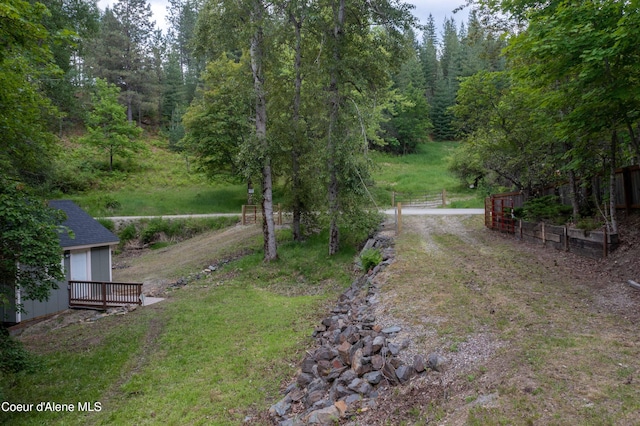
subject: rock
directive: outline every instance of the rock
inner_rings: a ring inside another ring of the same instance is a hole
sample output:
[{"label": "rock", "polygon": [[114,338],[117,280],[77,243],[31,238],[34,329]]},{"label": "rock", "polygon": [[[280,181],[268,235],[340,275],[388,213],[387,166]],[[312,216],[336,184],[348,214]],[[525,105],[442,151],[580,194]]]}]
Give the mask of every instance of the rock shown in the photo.
[{"label": "rock", "polygon": [[383,377],[382,372],[378,371],[374,371],[366,374],[363,377],[366,381],[372,385],[377,385],[381,381]]},{"label": "rock", "polygon": [[381,348],[385,345],[386,341],[385,337],[383,336],[376,336],[373,341],[372,345],[373,353],[375,353],[379,352]]},{"label": "rock", "polygon": [[304,389],[297,388],[287,394],[288,395],[292,402],[298,402],[302,400],[304,398],[305,394],[303,390]]},{"label": "rock", "polygon": [[304,373],[309,374],[313,374],[313,367],[316,363],[316,361],[313,357],[309,356],[307,356],[303,361],[301,367],[301,371]]},{"label": "rock", "polygon": [[320,390],[316,390],[314,391],[310,391],[307,396],[305,403],[306,406],[309,407],[313,406],[315,403],[322,400],[324,396],[325,392]]},{"label": "rock", "polygon": [[335,405],[331,405],[331,406],[318,410],[313,411],[308,417],[307,424],[313,425],[330,426],[336,424],[340,417],[340,413],[338,409]]},{"label": "rock", "polygon": [[446,358],[440,356],[437,354],[433,353],[428,356],[428,367],[438,372],[442,372],[447,362],[448,362]]},{"label": "rock", "polygon": [[385,363],[384,368],[383,366],[382,372],[385,378],[391,382],[393,384],[397,383],[397,378],[395,369],[392,365],[391,363]]},{"label": "rock", "polygon": [[374,355],[371,359],[371,364],[373,369],[376,370],[380,370],[383,368],[385,361],[384,363],[384,358],[380,355]]},{"label": "rock", "polygon": [[337,349],[340,358],[345,365],[350,365],[351,360],[350,357],[350,350],[352,345],[348,342],[346,341],[339,345]]},{"label": "rock", "polygon": [[400,351],[400,347],[397,344],[393,343],[388,343],[388,347],[389,351],[393,356],[397,356],[398,355]]},{"label": "rock", "polygon": [[356,402],[362,400],[362,396],[360,394],[356,393],[350,395],[345,398],[345,402],[349,405],[351,405]]},{"label": "rock", "polygon": [[318,378],[314,380],[308,385],[308,392],[310,393],[316,391],[325,392],[327,388],[327,384],[322,379]]},{"label": "rock", "polygon": [[335,399],[337,400],[352,394],[355,392],[353,391],[344,385],[339,383],[336,383],[332,388],[330,392],[330,396]]},{"label": "rock", "polygon": [[381,330],[382,333],[388,335],[400,332],[402,329],[401,327],[397,326],[390,326],[392,327],[388,327]]},{"label": "rock", "polygon": [[323,359],[323,360],[318,361],[317,367],[318,366],[317,372],[318,371],[318,376],[324,377],[330,374],[332,370],[331,362]]},{"label": "rock", "polygon": [[291,407],[290,400],[287,396],[277,403],[271,406],[269,410],[270,415],[274,416],[275,415],[280,416],[278,417],[283,417]]},{"label": "rock", "polygon": [[357,349],[355,353],[353,355],[351,359],[351,367],[354,372],[359,376],[363,375],[365,371],[365,369],[363,359],[362,349]]},{"label": "rock", "polygon": [[330,347],[324,346],[318,349],[317,349],[314,355],[315,360],[319,361],[322,360],[326,360],[328,361],[334,358],[338,355],[338,352],[334,349]]},{"label": "rock", "polygon": [[406,365],[401,365],[396,371],[396,375],[400,383],[404,383],[408,381],[412,376],[414,372],[413,368]]},{"label": "rock", "polygon": [[306,387],[306,386],[312,382],[314,378],[312,374],[304,373],[302,373],[298,375],[297,380],[297,384],[302,388]]},{"label": "rock", "polygon": [[340,417],[344,417],[348,408],[348,407],[347,403],[343,400],[339,400],[334,404],[336,408],[337,408],[340,415]]},{"label": "rock", "polygon": [[343,372],[339,378],[339,380],[343,383],[347,384],[354,380],[357,376],[355,372],[353,370],[349,369],[344,372]]},{"label": "rock", "polygon": [[426,370],[427,365],[425,360],[423,356],[421,355],[415,355],[413,361],[413,366],[414,370],[418,373],[421,373]]}]

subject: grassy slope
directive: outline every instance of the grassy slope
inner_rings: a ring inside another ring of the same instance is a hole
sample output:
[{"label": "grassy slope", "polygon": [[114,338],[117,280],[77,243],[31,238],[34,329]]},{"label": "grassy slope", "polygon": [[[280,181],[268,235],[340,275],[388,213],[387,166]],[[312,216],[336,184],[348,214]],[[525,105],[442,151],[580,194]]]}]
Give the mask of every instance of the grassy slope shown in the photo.
[{"label": "grassy slope", "polygon": [[[39,374],[16,377],[4,397],[11,402],[36,403],[40,401],[54,401],[59,403],[100,402],[103,408],[99,413],[0,413],[0,424],[225,424],[239,424],[248,414],[261,413],[277,398],[279,387],[293,375],[313,329],[326,309],[326,304],[351,282],[353,251],[348,249],[331,258],[326,253],[326,235],[300,244],[292,244],[286,232],[280,235],[279,262],[263,264],[254,228],[241,228],[244,239],[237,235],[231,247],[217,244],[220,233],[209,233],[210,255],[215,258],[248,246],[257,252],[229,264],[207,277],[172,292],[164,302],[134,311],[124,316],[111,316],[98,321],[56,328],[56,321],[42,333],[24,336],[23,340],[29,349],[42,355],[43,368]],[[178,243],[166,249],[165,259],[190,257],[194,252]],[[159,265],[153,262],[136,270],[140,279]],[[197,261],[192,260],[194,268],[199,268]]]},{"label": "grassy slope", "polygon": [[[102,174],[99,187],[89,192],[71,197],[94,216],[195,214],[204,213],[231,213],[240,212],[242,204],[246,204],[246,187],[242,184],[232,184],[228,182],[211,182],[195,170],[193,163],[188,168],[184,157],[163,148],[161,142],[152,140],[148,151],[129,162],[122,162],[122,171]],[[430,193],[446,190],[452,200],[467,200],[454,202],[454,207],[468,207],[481,206],[481,202],[476,199],[473,192],[463,186],[446,170],[447,158],[458,143],[452,142],[432,142],[418,146],[418,153],[401,157],[375,152],[370,153],[375,165],[373,176],[376,183],[370,190],[379,206],[384,207],[390,205],[391,191]],[[275,203],[283,202],[280,189],[275,191]]]}]

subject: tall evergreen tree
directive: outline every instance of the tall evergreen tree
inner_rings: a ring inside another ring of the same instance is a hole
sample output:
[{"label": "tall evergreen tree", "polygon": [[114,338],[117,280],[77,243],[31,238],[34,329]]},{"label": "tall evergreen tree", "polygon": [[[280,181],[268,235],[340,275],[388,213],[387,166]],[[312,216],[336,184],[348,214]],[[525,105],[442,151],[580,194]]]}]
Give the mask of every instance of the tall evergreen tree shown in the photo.
[{"label": "tall evergreen tree", "polygon": [[121,90],[120,98],[127,109],[127,117],[129,121],[137,120],[140,124],[145,113],[156,114],[149,111],[149,104],[153,104],[157,110],[157,102],[153,100],[157,97],[158,83],[157,73],[154,72],[153,44],[154,38],[154,24],[151,20],[152,15],[150,7],[146,0],[118,0],[112,9],[107,8],[102,18],[100,34],[92,51],[92,63],[94,67],[94,76],[104,78],[109,82],[118,86]]}]

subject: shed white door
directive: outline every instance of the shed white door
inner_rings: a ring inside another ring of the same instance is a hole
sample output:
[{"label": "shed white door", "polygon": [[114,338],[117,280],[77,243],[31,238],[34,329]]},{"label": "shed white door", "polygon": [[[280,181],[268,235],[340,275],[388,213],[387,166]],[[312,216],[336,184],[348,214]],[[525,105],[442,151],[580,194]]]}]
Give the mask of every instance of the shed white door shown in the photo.
[{"label": "shed white door", "polygon": [[[86,251],[70,252],[70,281],[87,281],[91,279],[90,272],[90,254]],[[89,285],[86,284],[75,286],[75,296],[81,298],[85,298],[89,296]]]}]

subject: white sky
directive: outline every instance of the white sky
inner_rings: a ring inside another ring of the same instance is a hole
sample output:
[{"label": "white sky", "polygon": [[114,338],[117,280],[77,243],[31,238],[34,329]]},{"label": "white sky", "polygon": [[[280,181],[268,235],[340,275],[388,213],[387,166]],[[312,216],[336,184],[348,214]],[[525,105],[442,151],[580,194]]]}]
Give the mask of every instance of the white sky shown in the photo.
[{"label": "white sky", "polygon": [[[421,24],[425,24],[430,13],[434,16],[436,25],[440,32],[444,22],[445,18],[453,17],[458,27],[462,22],[466,22],[468,15],[468,10],[466,9],[455,14],[452,11],[457,7],[464,4],[465,0],[405,0],[405,2],[416,6],[412,13],[417,17]],[[149,0],[155,19],[157,27],[166,30],[166,8],[168,4],[168,0]],[[98,0],[98,6],[103,10],[108,6],[116,2],[113,0]]]}]

